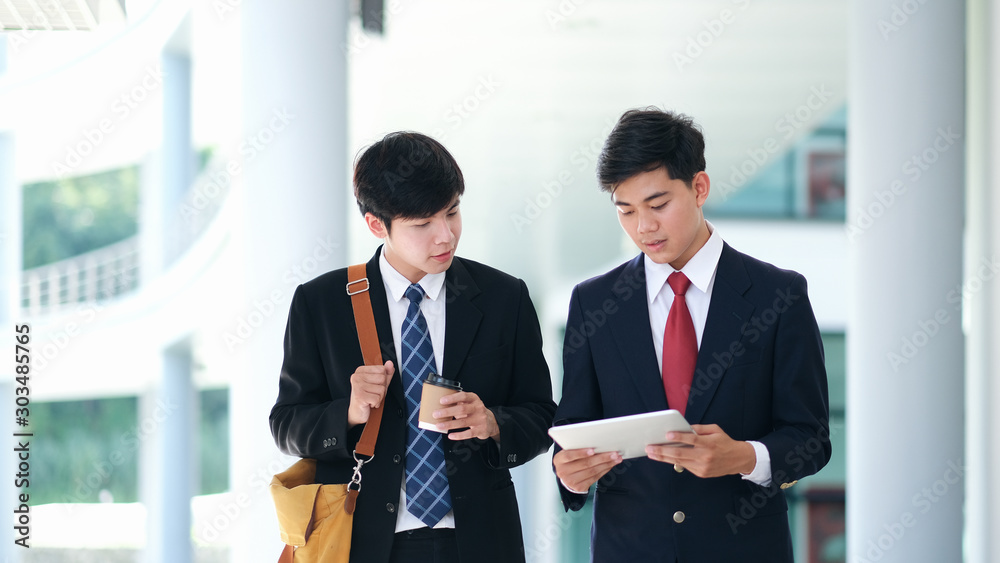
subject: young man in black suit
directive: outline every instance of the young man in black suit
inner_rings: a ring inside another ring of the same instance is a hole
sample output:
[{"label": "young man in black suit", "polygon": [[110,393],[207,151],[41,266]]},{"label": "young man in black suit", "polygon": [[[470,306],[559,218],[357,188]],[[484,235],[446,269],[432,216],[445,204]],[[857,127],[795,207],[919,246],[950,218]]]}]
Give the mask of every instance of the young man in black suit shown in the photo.
[{"label": "young man in black suit", "polygon": [[[555,410],[537,317],[524,282],[490,267],[454,256],[462,230],[460,199],[464,191],[464,178],[452,155],[438,142],[419,133],[392,133],[365,150],[355,165],[355,196],[370,232],[384,243],[366,265],[373,310],[385,365],[364,367],[349,296],[346,269],[332,271],[298,287],[293,298],[286,331],[278,397],[269,419],[277,446],[286,454],[317,459],[317,483],[348,483],[355,463],[351,455],[373,407],[385,402],[374,458],[363,469],[363,486],[354,516],[351,561],[362,563],[409,562],[524,562],[524,549],[514,488],[508,470],[546,451],[551,442],[547,434]],[[443,398],[437,412],[439,433],[417,427],[420,385],[430,371],[459,382],[464,391]]]},{"label": "young man in black suit", "polygon": [[610,193],[622,227],[641,252],[635,259],[577,286],[572,293],[564,351],[563,395],[554,420],[557,425],[673,408],[683,412],[696,434],[668,433],[663,442],[683,442],[685,446],[647,446],[647,457],[624,461],[616,452],[596,454],[593,450],[557,450],[552,459],[566,509],[581,509],[590,486],[597,482],[592,533],[592,559],[598,562],[730,563],[736,561],[792,562],[792,551],[784,490],[801,478],[819,471],[830,459],[827,383],[820,335],[801,274],[780,269],[732,249],[704,217],[702,208],[711,190],[705,167],[703,136],[689,118],[654,109],[626,111],[610,134],[597,163],[601,189]]}]

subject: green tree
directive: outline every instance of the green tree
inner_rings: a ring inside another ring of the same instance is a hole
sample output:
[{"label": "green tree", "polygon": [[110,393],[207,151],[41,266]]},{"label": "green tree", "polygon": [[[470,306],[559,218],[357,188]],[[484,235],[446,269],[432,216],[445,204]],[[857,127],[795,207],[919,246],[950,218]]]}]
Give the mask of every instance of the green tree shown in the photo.
[{"label": "green tree", "polygon": [[65,259],[123,240],[136,234],[138,225],[139,167],[133,166],[84,176],[23,185],[24,270]]}]

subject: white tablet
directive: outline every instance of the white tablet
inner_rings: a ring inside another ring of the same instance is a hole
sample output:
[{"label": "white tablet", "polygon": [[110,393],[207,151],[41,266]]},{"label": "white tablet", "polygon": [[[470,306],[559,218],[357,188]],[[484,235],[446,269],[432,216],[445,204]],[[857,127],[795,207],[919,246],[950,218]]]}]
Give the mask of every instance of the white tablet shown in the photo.
[{"label": "white tablet", "polygon": [[693,432],[692,428],[681,414],[675,409],[666,410],[551,427],[547,433],[564,449],[594,448],[597,453],[617,451],[626,459],[646,456],[645,449],[647,445],[667,445],[665,434],[670,431],[685,432]]}]

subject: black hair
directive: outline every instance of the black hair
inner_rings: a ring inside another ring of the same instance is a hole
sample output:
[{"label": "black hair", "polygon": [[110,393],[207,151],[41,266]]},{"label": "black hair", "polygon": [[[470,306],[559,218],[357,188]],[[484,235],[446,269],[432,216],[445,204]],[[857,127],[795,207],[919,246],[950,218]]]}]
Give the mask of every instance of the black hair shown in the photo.
[{"label": "black hair", "polygon": [[638,174],[665,167],[671,179],[683,181],[690,187],[696,174],[706,169],[704,153],[705,145],[703,135],[690,117],[661,110],[654,107],[628,110],[623,114],[609,135],[598,158],[597,173],[601,189],[612,194],[622,182]]},{"label": "black hair", "polygon": [[353,181],[356,200],[362,214],[370,213],[383,222],[388,230],[393,219],[400,218],[410,219],[428,217],[437,213],[449,206],[464,193],[464,177],[454,157],[437,141],[423,134],[405,131],[391,133],[364,150],[356,162]]}]

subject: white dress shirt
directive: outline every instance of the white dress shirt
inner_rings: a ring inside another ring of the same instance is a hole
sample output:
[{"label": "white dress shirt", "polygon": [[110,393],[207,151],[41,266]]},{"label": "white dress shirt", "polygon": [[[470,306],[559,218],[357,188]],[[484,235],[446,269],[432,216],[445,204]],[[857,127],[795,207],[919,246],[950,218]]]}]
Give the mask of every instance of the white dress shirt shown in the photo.
[{"label": "white dress shirt", "polygon": [[[723,240],[711,223],[706,221],[711,235],[702,248],[679,270],[692,282],[685,296],[685,302],[689,310],[695,330],[699,351],[701,345],[719,261],[723,250]],[[666,321],[675,295],[667,282],[667,278],[676,271],[668,264],[659,264],[654,262],[646,255],[644,261],[649,315],[651,332],[658,365],[662,374],[663,343]],[[749,441],[755,450],[756,462],[754,470],[742,477],[761,486],[770,485],[771,473],[769,453],[761,442]]]},{"label": "white dress shirt", "polygon": [[[445,331],[445,273],[425,275],[418,283],[425,292],[425,297],[420,304],[420,309],[426,320],[434,353],[438,374],[448,376],[442,373],[444,357]],[[405,296],[405,291],[412,283],[389,264],[383,251],[380,256],[379,263],[387,299],[393,340],[398,361],[402,362],[402,327],[410,301]],[[427,526],[422,521],[406,509],[405,482],[405,468],[401,486],[400,499],[396,513],[396,533]],[[433,528],[455,528],[454,513],[451,509]],[[401,365],[395,365],[394,377],[401,377]]]}]

